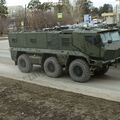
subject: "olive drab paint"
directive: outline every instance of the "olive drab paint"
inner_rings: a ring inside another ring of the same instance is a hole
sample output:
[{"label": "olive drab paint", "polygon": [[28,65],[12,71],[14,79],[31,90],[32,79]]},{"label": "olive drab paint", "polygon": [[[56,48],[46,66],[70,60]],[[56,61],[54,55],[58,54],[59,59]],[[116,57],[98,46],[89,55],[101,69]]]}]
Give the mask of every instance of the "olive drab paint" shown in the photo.
[{"label": "olive drab paint", "polygon": [[111,43],[103,41],[104,37],[104,35],[109,35],[105,33],[110,33],[114,38],[114,33],[117,35],[118,30],[109,30],[93,29],[89,30],[85,29],[70,29],[66,30],[61,30],[59,31],[55,30],[51,31],[31,32],[14,32],[9,34],[9,40],[11,55],[12,60],[17,64],[17,60],[20,54],[26,54],[30,56],[31,61],[35,64],[43,64],[43,62],[42,62],[46,57],[51,56],[55,56],[61,65],[62,66],[69,67],[69,62],[70,62],[75,59],[81,59],[85,60],[88,64],[92,73],[94,74],[94,71],[104,67],[105,66],[111,66],[111,65],[120,61],[120,37],[118,36],[119,39],[111,42]]}]

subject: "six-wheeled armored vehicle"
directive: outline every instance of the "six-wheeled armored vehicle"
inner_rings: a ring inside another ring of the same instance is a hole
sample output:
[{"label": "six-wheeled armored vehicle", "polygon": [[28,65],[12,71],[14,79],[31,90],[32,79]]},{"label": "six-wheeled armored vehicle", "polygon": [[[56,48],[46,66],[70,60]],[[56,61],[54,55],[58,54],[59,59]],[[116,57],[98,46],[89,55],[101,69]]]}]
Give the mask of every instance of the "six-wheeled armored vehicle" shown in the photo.
[{"label": "six-wheeled armored vehicle", "polygon": [[50,31],[30,32],[14,32],[9,34],[9,40],[11,55],[12,60],[13,60],[20,70],[21,71],[25,73],[31,72],[34,64],[40,65],[48,76],[56,78],[62,75],[63,71],[66,71],[74,81],[81,82],[85,82],[89,80],[90,80],[91,76],[94,75],[101,75],[107,72],[110,66],[120,61],[120,37],[119,33],[117,29],[112,30],[104,29],[93,29],[89,30],[85,29],[70,29],[66,30],[58,30],[60,31],[54,30]]}]

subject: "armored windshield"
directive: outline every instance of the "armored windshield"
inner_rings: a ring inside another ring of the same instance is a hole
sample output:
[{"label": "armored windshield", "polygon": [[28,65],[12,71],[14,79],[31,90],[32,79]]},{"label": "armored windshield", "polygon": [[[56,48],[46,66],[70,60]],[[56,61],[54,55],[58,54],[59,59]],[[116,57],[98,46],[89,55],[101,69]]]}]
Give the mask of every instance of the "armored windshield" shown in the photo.
[{"label": "armored windshield", "polygon": [[118,32],[116,31],[112,32],[108,32],[102,33],[100,35],[103,42],[104,43],[106,43],[110,40],[114,41],[118,41],[119,40],[120,42],[120,36]]}]

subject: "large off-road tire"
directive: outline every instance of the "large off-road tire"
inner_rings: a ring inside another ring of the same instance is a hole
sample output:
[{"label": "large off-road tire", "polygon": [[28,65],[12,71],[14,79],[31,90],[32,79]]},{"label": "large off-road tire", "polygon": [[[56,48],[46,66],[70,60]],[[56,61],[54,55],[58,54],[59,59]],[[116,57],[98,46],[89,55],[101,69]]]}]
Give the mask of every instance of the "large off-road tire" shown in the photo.
[{"label": "large off-road tire", "polygon": [[100,68],[96,70],[95,69],[94,75],[99,75],[97,76],[102,75],[103,75],[109,70],[109,66],[104,66],[104,67],[100,69]]},{"label": "large off-road tire", "polygon": [[91,75],[90,74],[90,70],[88,65],[86,61],[85,63],[85,61],[80,59],[77,59],[73,61],[72,62],[69,67],[69,72],[70,76],[72,79],[73,80],[77,82],[82,82],[80,83],[86,82],[90,79]]},{"label": "large off-road tire", "polygon": [[50,57],[46,59],[44,63],[44,70],[47,76],[55,78],[59,77],[62,73],[62,69],[61,65],[60,65],[55,57]]},{"label": "large off-road tire", "polygon": [[18,67],[20,71],[24,73],[28,73],[32,71],[33,66],[28,55],[24,54],[23,54],[18,57],[18,61],[17,64],[18,62]]}]

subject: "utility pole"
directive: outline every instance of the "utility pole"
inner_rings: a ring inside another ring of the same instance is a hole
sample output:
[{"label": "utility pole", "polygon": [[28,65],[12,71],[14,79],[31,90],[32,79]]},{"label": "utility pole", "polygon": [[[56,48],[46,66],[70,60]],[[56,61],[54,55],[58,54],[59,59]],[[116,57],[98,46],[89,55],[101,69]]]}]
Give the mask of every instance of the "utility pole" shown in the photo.
[{"label": "utility pole", "polygon": [[120,26],[120,23],[120,0],[115,0],[118,2],[119,2],[118,6],[117,4],[116,7],[116,12],[117,20],[117,24],[118,22]]},{"label": "utility pole", "polygon": [[24,30],[26,30],[27,24],[27,9],[25,4],[25,10],[24,23]]}]

